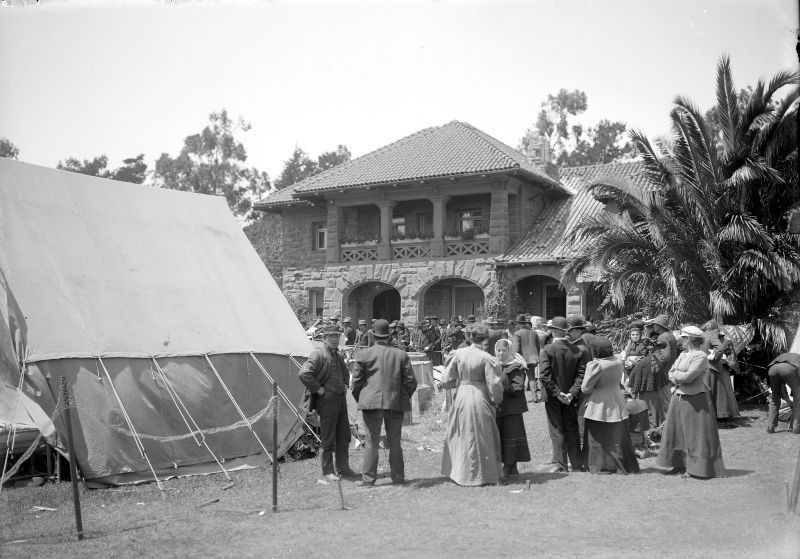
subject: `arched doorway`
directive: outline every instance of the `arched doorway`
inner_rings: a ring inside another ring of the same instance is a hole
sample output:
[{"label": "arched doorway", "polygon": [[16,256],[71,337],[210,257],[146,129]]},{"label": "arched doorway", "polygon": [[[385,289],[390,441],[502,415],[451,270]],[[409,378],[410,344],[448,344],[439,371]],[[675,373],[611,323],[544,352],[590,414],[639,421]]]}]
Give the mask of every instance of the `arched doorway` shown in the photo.
[{"label": "arched doorway", "polygon": [[452,316],[459,316],[464,319],[471,314],[475,314],[484,303],[484,291],[478,284],[468,280],[459,278],[448,278],[433,283],[424,291],[419,308],[420,319],[427,315],[436,315],[444,322]]},{"label": "arched doorway", "polygon": [[566,292],[557,280],[548,276],[534,275],[519,280],[515,285],[511,295],[511,306],[517,313],[526,313],[536,316],[542,316],[546,321],[556,316],[565,316],[567,299]]},{"label": "arched doorway", "polygon": [[359,319],[368,321],[373,318],[390,320],[400,320],[400,294],[392,285],[381,282],[367,282],[356,287],[349,294],[345,294],[343,302],[343,314],[352,318],[354,326]]}]

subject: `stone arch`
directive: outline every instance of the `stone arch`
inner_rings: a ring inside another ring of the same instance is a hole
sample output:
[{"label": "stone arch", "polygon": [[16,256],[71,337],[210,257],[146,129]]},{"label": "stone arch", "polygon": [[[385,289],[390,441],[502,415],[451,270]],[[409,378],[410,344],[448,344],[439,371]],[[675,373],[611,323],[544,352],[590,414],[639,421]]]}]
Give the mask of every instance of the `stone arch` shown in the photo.
[{"label": "stone arch", "polygon": [[558,278],[554,278],[552,274],[531,273],[518,278],[511,283],[509,294],[509,306],[511,311],[515,313],[528,313],[535,316],[541,316],[546,320],[558,316],[565,316],[567,312],[568,291],[560,282]]},{"label": "stone arch", "polygon": [[431,279],[421,286],[417,294],[418,304],[418,321],[422,320],[426,315],[437,315],[441,321],[446,321],[452,316],[460,316],[465,319],[468,314],[475,314],[486,299],[490,281],[483,285],[472,279],[454,275],[449,275]]},{"label": "stone arch", "polygon": [[342,291],[342,313],[352,318],[355,325],[360,318],[368,321],[372,318],[384,318],[390,321],[401,319],[401,298],[397,287],[389,282],[377,280],[365,280],[354,283]]}]

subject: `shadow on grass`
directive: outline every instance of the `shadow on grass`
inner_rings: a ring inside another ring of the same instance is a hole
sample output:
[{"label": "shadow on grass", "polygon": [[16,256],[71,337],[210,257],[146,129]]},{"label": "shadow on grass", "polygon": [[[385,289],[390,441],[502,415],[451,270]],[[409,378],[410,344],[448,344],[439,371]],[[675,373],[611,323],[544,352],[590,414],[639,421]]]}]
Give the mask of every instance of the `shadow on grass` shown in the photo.
[{"label": "shadow on grass", "polygon": [[503,480],[503,483],[512,484],[526,484],[529,480],[532,485],[539,485],[567,477],[569,474],[562,472],[526,472]]},{"label": "shadow on grass", "polygon": [[727,469],[725,477],[740,477],[752,474],[755,472],[751,470],[730,469]]}]

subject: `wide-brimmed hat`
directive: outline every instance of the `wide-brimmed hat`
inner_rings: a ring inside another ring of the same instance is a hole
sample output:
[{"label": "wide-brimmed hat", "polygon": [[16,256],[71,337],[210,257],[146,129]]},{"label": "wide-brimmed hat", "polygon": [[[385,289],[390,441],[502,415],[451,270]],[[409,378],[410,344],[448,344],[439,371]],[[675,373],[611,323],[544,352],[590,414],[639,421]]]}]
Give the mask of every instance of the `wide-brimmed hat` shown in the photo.
[{"label": "wide-brimmed hat", "polygon": [[438,321],[439,320],[438,316],[434,315],[431,315],[430,318],[430,320],[434,320]]},{"label": "wide-brimmed hat", "polygon": [[477,320],[476,316],[473,314],[471,314],[466,317],[466,322],[476,322]]},{"label": "wide-brimmed hat", "polygon": [[629,326],[629,330],[640,330],[640,331],[644,330],[645,325],[644,321],[640,320],[634,320]]},{"label": "wide-brimmed hat", "polygon": [[568,331],[568,324],[566,318],[559,316],[557,316],[547,322],[547,327],[553,329],[557,329],[563,331]]},{"label": "wide-brimmed hat", "polygon": [[340,316],[338,314],[334,314],[334,315],[330,317],[331,322],[332,321],[336,321],[340,320]]},{"label": "wide-brimmed hat", "polygon": [[645,321],[645,324],[652,325],[657,324],[668,330],[670,329],[669,322],[669,318],[664,314],[659,314],[655,318]]},{"label": "wide-brimmed hat", "polygon": [[366,326],[367,324],[366,320],[362,319],[358,321],[358,324],[359,326],[364,325]]},{"label": "wide-brimmed hat", "polygon": [[497,319],[493,317],[490,317],[485,320],[485,323],[490,325],[495,324],[499,324],[498,320]]},{"label": "wide-brimmed hat", "polygon": [[373,328],[373,334],[375,337],[382,338],[389,337],[390,334],[389,329],[389,323],[384,319],[379,319],[374,322]]},{"label": "wide-brimmed hat", "polygon": [[578,314],[574,314],[566,318],[566,321],[568,326],[567,330],[576,329],[586,329],[588,326],[588,324],[583,316]]},{"label": "wide-brimmed hat", "polygon": [[697,338],[701,338],[705,335],[702,330],[695,326],[692,325],[683,327],[680,331],[681,337]]},{"label": "wide-brimmed hat", "polygon": [[346,317],[341,321],[344,323],[349,323],[351,322],[351,318],[350,317]]}]

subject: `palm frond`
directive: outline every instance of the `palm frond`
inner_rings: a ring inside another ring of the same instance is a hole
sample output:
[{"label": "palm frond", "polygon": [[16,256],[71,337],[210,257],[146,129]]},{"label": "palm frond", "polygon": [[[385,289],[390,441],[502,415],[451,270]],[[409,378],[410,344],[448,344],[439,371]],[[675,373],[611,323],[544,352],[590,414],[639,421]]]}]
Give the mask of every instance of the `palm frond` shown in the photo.
[{"label": "palm frond", "polygon": [[736,143],[736,129],[738,128],[739,118],[737,107],[737,98],[733,83],[729,56],[723,55],[718,64],[716,86],[717,106],[721,128],[723,143],[723,149],[727,151],[733,148]]},{"label": "palm frond", "polygon": [[728,221],[719,231],[716,238],[718,243],[729,242],[736,242],[749,245],[755,245],[764,250],[772,250],[773,246],[772,240],[770,236],[758,220],[751,215],[747,214],[735,214],[730,216]]}]

